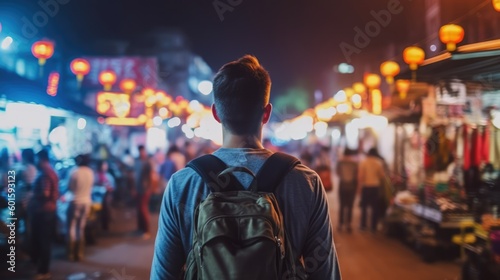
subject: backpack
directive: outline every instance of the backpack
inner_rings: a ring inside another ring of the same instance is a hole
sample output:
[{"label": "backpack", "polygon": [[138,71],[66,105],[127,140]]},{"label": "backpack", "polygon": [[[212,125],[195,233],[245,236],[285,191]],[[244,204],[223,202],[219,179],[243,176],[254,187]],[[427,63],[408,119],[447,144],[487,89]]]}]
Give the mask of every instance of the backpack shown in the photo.
[{"label": "backpack", "polygon": [[[205,155],[191,161],[187,166],[192,168],[201,176],[211,192],[197,207],[194,214],[193,227],[192,247],[186,262],[184,279],[257,279],[261,280],[272,279],[298,279],[293,256],[289,241],[286,235],[284,220],[274,193],[273,193],[284,177],[296,164],[300,163],[298,159],[283,153],[274,153],[264,164],[257,175],[245,167],[228,167],[218,158],[212,155]],[[252,175],[253,181],[247,191],[232,174],[235,172],[244,172]]]}]

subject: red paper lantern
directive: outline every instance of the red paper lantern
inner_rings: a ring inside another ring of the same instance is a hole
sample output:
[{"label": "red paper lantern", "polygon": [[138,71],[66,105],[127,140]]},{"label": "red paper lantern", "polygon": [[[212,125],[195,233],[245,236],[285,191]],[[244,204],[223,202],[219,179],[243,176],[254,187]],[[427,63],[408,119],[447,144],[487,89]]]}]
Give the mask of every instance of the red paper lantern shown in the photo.
[{"label": "red paper lantern", "polygon": [[447,49],[450,53],[451,52],[456,50],[456,44],[460,43],[464,38],[464,30],[461,26],[453,24],[449,24],[441,27],[439,31],[439,35],[441,42],[442,42],[447,45]]},{"label": "red paper lantern", "polygon": [[385,61],[387,62],[383,62],[380,67],[381,74],[385,77],[388,84],[392,84],[394,81],[394,76],[398,75],[400,71],[400,69],[399,64],[393,61]]},{"label": "red paper lantern", "polygon": [[116,83],[117,77],[115,72],[110,70],[104,70],[106,71],[102,71],[99,75],[99,81],[104,88],[104,90],[108,91],[111,90],[112,86]]},{"label": "red paper lantern", "polygon": [[126,93],[130,93],[134,91],[135,90],[137,85],[136,84],[135,80],[131,79],[124,79],[120,82],[120,86],[119,84],[121,90]]},{"label": "red paper lantern", "polygon": [[46,60],[52,57],[54,53],[54,43],[50,41],[46,40],[40,40],[42,41],[38,41],[33,44],[31,49],[33,54],[37,59],[38,57],[39,65],[42,66],[45,64]]},{"label": "red paper lantern", "polygon": [[424,50],[420,48],[415,46],[411,46],[406,48],[403,53],[403,56],[405,63],[409,64],[409,68],[414,71],[418,68],[418,66],[422,64],[425,58],[425,54]]},{"label": "red paper lantern", "polygon": [[70,66],[72,73],[76,75],[79,83],[83,80],[84,76],[88,74],[90,71],[90,64],[87,60],[80,58],[76,58],[71,62]]}]

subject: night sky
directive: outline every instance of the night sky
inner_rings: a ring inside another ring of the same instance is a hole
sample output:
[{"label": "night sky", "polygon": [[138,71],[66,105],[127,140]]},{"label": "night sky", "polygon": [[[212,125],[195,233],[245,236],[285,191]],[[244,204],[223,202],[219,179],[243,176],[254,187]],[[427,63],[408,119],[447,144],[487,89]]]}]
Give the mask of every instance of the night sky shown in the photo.
[{"label": "night sky", "polygon": [[[224,12],[222,22],[214,7],[214,0],[192,1],[144,0],[40,0],[67,2],[67,4],[59,5],[60,9],[40,31],[40,35],[56,40],[57,44],[74,53],[86,52],[90,42],[101,39],[118,39],[133,40],[142,34],[158,26],[175,27],[181,28],[190,39],[192,51],[202,57],[215,71],[224,63],[235,59],[247,53],[256,55],[271,74],[274,91],[280,91],[301,83],[309,85],[311,89],[320,88],[334,65],[345,61],[338,45],[343,41],[352,41],[355,26],[363,26],[370,18],[370,11],[386,8],[388,0],[361,0],[355,1],[341,0],[283,1],[219,0],[223,3],[236,3],[232,11]],[[36,0],[0,0],[0,21],[21,33],[22,17],[32,18],[33,14],[41,9]],[[391,27],[374,39],[371,46],[383,44],[390,38],[396,38],[403,34],[397,30],[404,16],[400,16],[391,23]],[[355,73],[361,77],[363,73]]]}]

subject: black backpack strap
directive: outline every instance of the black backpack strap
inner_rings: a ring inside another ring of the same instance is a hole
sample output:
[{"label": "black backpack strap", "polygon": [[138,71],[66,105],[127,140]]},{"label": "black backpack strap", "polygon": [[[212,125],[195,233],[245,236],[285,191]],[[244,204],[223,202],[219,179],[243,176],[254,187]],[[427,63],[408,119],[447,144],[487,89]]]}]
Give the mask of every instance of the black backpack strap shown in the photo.
[{"label": "black backpack strap", "polygon": [[223,177],[218,175],[228,168],[226,164],[221,160],[217,157],[211,154],[206,154],[190,161],[186,166],[191,168],[197,172],[202,178],[205,183],[209,188],[211,192],[231,191],[244,190],[244,188],[238,180],[230,173],[223,174]]},{"label": "black backpack strap", "polygon": [[276,152],[267,159],[257,174],[258,190],[264,192],[274,192],[276,187],[277,187],[285,175],[297,165],[301,162],[296,158],[290,155],[280,152]]}]

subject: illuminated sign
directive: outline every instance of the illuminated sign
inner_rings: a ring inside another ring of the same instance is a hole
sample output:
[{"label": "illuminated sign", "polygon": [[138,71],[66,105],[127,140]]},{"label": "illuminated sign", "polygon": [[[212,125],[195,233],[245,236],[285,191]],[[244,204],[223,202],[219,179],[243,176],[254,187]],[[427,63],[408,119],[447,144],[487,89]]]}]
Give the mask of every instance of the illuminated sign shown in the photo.
[{"label": "illuminated sign", "polygon": [[55,72],[51,72],[48,78],[48,82],[47,91],[46,89],[47,94],[51,96],[55,96],[57,95],[59,80],[60,77],[59,73]]}]

